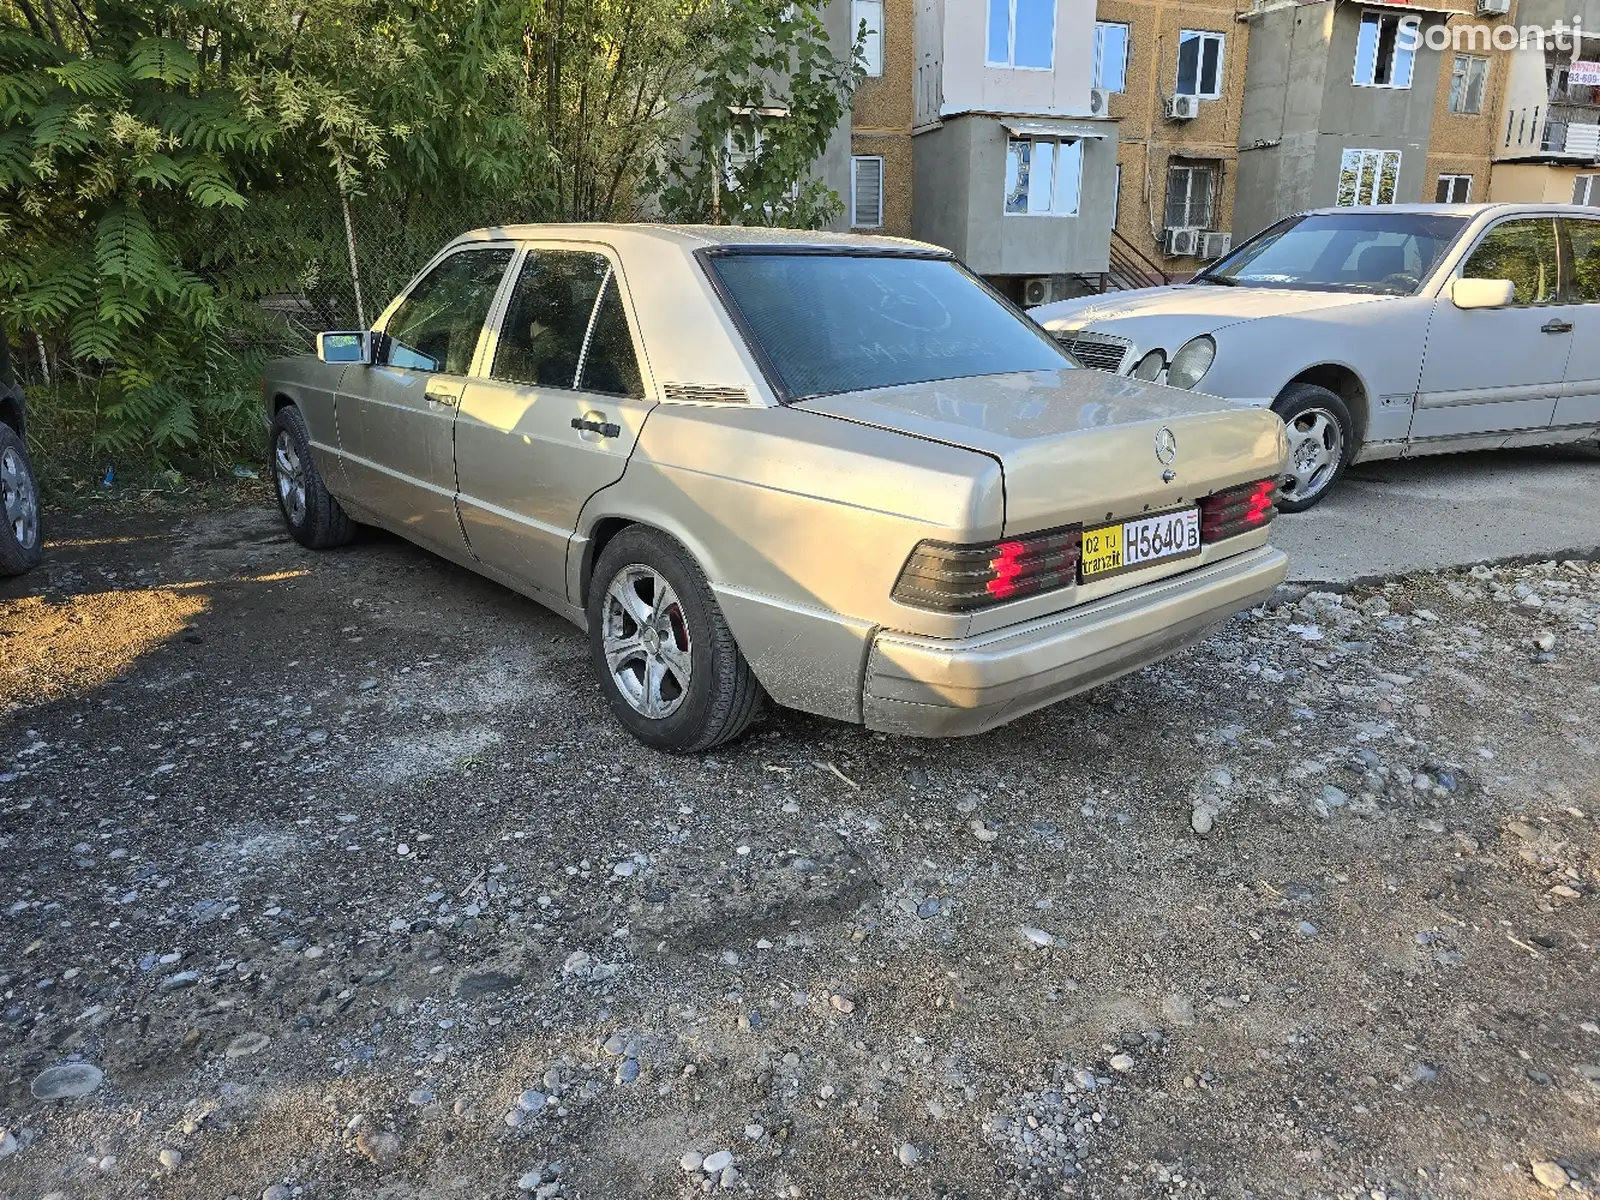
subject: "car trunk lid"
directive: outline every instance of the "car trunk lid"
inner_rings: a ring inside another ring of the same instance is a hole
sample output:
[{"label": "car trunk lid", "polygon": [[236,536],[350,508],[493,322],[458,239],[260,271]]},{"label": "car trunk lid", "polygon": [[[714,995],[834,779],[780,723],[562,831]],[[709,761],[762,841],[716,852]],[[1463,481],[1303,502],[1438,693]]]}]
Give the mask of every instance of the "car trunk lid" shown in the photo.
[{"label": "car trunk lid", "polygon": [[813,398],[797,402],[797,407],[839,419],[891,430],[987,454],[1001,463],[1005,484],[1005,534],[1012,536],[1074,523],[1092,524],[1192,504],[1201,497],[1232,486],[1275,476],[1282,466],[1283,428],[1276,414],[1207,396],[1098,372],[1067,370],[975,377]]}]

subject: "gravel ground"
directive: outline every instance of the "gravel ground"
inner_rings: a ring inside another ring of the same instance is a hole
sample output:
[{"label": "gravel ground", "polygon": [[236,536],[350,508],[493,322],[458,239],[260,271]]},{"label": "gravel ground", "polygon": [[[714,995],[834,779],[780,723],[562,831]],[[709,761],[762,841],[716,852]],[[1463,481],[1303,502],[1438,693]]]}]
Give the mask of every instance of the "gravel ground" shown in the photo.
[{"label": "gravel ground", "polygon": [[0,1197],[686,1197],[706,1192],[779,1197],[1526,1196],[1600,1191],[1600,763],[1600,566],[1573,562],[1418,576],[1339,595],[1291,593],[1180,657],[977,740],[895,741],[797,714],[771,712],[745,741],[698,761],[659,757],[608,720],[576,631],[528,602],[384,535],[320,557],[290,544],[266,509],[172,518],[64,521],[42,571],[0,587]]}]

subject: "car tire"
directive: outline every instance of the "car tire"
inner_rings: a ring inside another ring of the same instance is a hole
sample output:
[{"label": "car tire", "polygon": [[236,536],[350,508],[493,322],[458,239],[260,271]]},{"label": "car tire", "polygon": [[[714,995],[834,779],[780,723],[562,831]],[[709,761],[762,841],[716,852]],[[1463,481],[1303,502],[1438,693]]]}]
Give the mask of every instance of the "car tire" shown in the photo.
[{"label": "car tire", "polygon": [[759,713],[763,691],[738,646],[701,571],[680,543],[658,532],[634,525],[618,533],[604,548],[595,567],[586,605],[592,665],[614,715],[636,738],[654,748],[682,755],[703,752],[738,737]]},{"label": "car tire", "polygon": [[297,406],[290,404],[278,410],[270,427],[269,440],[272,479],[280,510],[291,535],[302,545],[311,549],[328,549],[346,544],[354,537],[356,526],[326,487],[317,469],[305,420]]},{"label": "car tire", "polygon": [[43,537],[39,491],[24,440],[10,425],[0,422],[0,578],[19,575],[36,567],[42,558]]},{"label": "car tire", "polygon": [[1310,383],[1295,383],[1286,388],[1271,407],[1285,423],[1289,441],[1289,460],[1279,486],[1278,509],[1291,513],[1304,511],[1321,502],[1342,477],[1356,450],[1355,425],[1346,401],[1331,390]]}]

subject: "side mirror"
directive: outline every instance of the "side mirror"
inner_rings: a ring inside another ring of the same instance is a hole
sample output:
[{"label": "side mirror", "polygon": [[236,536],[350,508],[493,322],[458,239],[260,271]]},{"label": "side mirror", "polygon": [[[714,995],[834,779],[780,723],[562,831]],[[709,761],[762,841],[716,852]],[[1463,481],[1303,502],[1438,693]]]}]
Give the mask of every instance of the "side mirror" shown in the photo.
[{"label": "side mirror", "polygon": [[330,332],[318,333],[316,351],[319,361],[332,364],[355,364],[370,365],[374,360],[374,335],[369,331],[352,332]]},{"label": "side mirror", "polygon": [[1514,302],[1515,286],[1511,280],[1499,279],[1461,278],[1454,281],[1451,288],[1451,299],[1456,307],[1462,309],[1487,309],[1507,307]]}]

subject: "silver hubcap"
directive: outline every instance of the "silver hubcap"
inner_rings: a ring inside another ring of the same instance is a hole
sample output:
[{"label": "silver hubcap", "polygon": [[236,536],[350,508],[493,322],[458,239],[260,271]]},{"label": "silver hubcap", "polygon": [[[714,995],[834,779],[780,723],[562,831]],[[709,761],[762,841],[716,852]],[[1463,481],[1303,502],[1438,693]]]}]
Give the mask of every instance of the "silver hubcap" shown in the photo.
[{"label": "silver hubcap", "polygon": [[14,539],[23,550],[30,550],[36,545],[39,533],[39,518],[38,499],[32,477],[20,453],[14,448],[7,448],[0,456],[0,498],[3,502],[5,521]]},{"label": "silver hubcap", "polygon": [[1281,492],[1287,499],[1304,500],[1319,494],[1330,484],[1342,459],[1343,435],[1339,422],[1328,410],[1310,409],[1293,418],[1287,426],[1289,453],[1286,469],[1280,485]]},{"label": "silver hubcap", "polygon": [[287,430],[279,432],[275,443],[274,463],[278,490],[283,507],[292,524],[298,526],[303,523],[306,515],[306,488],[303,465]]},{"label": "silver hubcap", "polygon": [[622,695],[633,709],[652,719],[665,719],[679,708],[688,694],[691,675],[690,637],[683,609],[671,586],[657,571],[643,565],[632,565],[617,574],[607,591],[603,612],[602,641],[607,667]]}]

